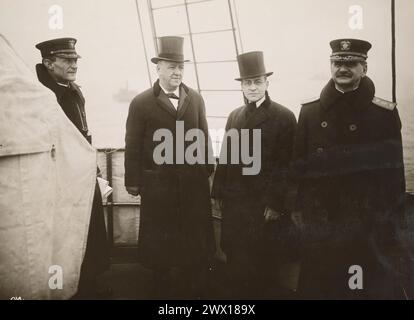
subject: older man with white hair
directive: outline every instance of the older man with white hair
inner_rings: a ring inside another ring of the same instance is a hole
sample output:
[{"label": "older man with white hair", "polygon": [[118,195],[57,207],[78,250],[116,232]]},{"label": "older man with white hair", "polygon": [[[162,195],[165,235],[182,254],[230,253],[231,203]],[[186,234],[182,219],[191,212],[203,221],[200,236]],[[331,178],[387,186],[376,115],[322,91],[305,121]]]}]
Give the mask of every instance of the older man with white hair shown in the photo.
[{"label": "older man with white hair", "polygon": [[[209,185],[208,179],[213,170],[213,165],[209,165],[204,153],[203,161],[196,164],[189,163],[184,159],[179,159],[187,147],[195,142],[184,141],[185,134],[194,128],[203,133],[200,145],[206,151],[209,144],[207,123],[204,102],[200,94],[182,83],[184,71],[183,37],[161,37],[160,42],[160,54],[151,61],[156,64],[159,77],[154,86],[135,97],[131,103],[126,126],[125,185],[129,194],[141,196],[140,225],[138,247],[140,262],[154,271],[154,287],[153,298],[176,298],[183,293],[182,298],[199,298],[205,288],[205,274],[208,268],[210,258],[214,253],[214,242]],[[161,163],[155,157],[162,144],[166,145],[165,151],[173,152],[165,157],[174,159],[172,163]],[[161,131],[170,133],[174,142],[158,142],[155,134]],[[178,279],[177,285],[183,286],[182,290],[172,292],[172,279]]]}]

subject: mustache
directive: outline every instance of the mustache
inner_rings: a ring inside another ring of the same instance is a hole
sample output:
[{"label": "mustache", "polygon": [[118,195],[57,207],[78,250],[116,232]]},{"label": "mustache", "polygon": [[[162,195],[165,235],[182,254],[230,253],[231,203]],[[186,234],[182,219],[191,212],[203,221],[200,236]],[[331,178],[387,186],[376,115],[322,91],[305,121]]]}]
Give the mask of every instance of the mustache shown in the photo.
[{"label": "mustache", "polygon": [[342,77],[344,76],[348,77],[352,77],[352,74],[345,72],[340,72],[336,73],[337,78],[338,77]]}]

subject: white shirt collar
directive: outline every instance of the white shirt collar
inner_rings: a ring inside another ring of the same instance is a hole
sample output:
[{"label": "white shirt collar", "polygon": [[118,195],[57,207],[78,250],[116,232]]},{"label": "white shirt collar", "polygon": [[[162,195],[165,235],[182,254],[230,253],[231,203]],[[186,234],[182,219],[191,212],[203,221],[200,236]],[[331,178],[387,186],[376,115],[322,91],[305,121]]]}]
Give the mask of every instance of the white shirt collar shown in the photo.
[{"label": "white shirt collar", "polygon": [[260,100],[256,101],[256,108],[260,107],[263,102],[264,102],[266,98],[266,94],[265,96],[263,96]]},{"label": "white shirt collar", "polygon": [[[168,92],[160,83],[160,86],[166,95],[173,93],[174,94],[178,97],[179,97],[179,93],[180,87],[176,87],[178,88],[173,92]],[[176,109],[178,109],[179,101],[178,99],[169,98],[169,99],[171,103],[174,107]]]},{"label": "white shirt collar", "polygon": [[167,90],[160,84],[160,86],[164,92],[166,94],[170,93],[174,93],[178,98],[179,96],[180,87],[176,87],[178,88],[173,92],[170,92]]},{"label": "white shirt collar", "polygon": [[69,84],[65,84],[58,82],[56,83],[61,86],[66,87],[68,88],[69,86]]}]

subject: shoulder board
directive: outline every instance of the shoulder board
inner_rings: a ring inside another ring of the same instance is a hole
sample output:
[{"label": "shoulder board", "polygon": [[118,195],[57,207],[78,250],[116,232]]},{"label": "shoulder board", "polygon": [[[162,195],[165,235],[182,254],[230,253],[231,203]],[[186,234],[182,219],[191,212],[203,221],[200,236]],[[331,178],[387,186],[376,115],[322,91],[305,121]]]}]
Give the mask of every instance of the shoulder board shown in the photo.
[{"label": "shoulder board", "polygon": [[307,99],[301,101],[301,105],[304,105],[310,103],[315,102],[321,99],[319,98],[321,97],[315,97]]},{"label": "shoulder board", "polygon": [[374,97],[372,101],[374,104],[382,108],[384,108],[391,111],[397,106],[397,103],[395,103],[376,97]]}]

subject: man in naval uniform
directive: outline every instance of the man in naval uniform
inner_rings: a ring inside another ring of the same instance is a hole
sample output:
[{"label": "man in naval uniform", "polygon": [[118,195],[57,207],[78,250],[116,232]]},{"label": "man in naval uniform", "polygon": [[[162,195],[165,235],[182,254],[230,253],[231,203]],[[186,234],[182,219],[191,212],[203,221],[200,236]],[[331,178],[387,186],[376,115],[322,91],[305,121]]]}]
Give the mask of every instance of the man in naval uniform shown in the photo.
[{"label": "man in naval uniform", "polygon": [[[237,57],[241,77],[235,79],[240,82],[246,104],[232,111],[227,121],[226,133],[236,129],[240,136],[241,130],[248,130],[250,138],[248,142],[242,140],[236,141],[241,151],[248,149],[249,153],[254,155],[254,160],[260,163],[260,171],[252,175],[243,174],[244,170],[248,165],[242,163],[236,164],[230,163],[233,143],[225,139],[222,143],[228,145],[226,149],[222,148],[222,152],[227,152],[227,163],[219,163],[214,179],[212,197],[221,204],[222,217],[221,246],[227,257],[227,266],[231,298],[255,299],[285,297],[276,282],[275,270],[293,254],[290,250],[287,234],[292,230],[290,214],[285,205],[285,197],[288,190],[286,178],[291,158],[296,124],[295,116],[290,110],[272,100],[267,92],[269,84],[268,77],[274,73],[265,70],[263,53],[257,51],[242,54]],[[261,152],[255,156],[254,152],[256,142],[261,144]],[[254,136],[254,130],[260,133],[260,141],[252,140]]]},{"label": "man in naval uniform", "polygon": [[[85,111],[85,100],[79,86],[75,83],[78,65],[77,61],[80,57],[77,53],[75,47],[77,40],[73,38],[60,38],[50,40],[37,44],[36,48],[40,50],[42,57],[42,63],[36,65],[36,69],[38,78],[41,83],[52,91],[56,96],[57,101],[66,115],[90,144],[91,142],[91,137],[88,130]],[[96,183],[86,248],[84,259],[82,264],[77,296],[74,297],[79,299],[98,298],[106,298],[111,293],[109,288],[99,288],[97,285],[96,277],[109,268],[109,249],[107,240],[102,202],[102,197],[99,188],[98,183]]]},{"label": "man in naval uniform", "polygon": [[294,151],[294,162],[299,186],[295,206],[296,220],[303,228],[305,236],[302,270],[299,282],[299,291],[304,298],[328,299],[343,299],[401,298],[402,290],[392,254],[399,256],[398,231],[403,221],[403,204],[405,185],[401,131],[401,123],[395,103],[375,97],[375,85],[367,75],[367,54],[372,45],[368,41],[353,39],[339,39],[331,42],[331,70],[332,78],[323,89],[319,98],[304,103],[300,113]]}]

